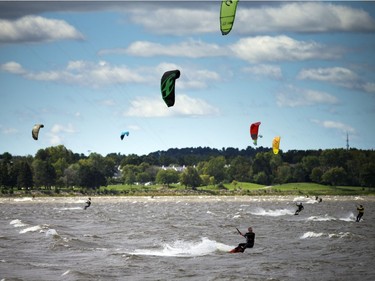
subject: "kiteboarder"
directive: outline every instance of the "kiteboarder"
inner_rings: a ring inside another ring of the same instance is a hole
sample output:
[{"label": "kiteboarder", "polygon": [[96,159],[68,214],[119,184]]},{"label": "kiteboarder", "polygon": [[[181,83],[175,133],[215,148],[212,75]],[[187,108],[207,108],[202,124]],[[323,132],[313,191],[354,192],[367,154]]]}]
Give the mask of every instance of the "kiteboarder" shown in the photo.
[{"label": "kiteboarder", "polygon": [[361,219],[364,213],[364,209],[363,205],[359,205],[358,207],[357,205],[358,216],[357,214],[356,222],[359,222]]},{"label": "kiteboarder", "polygon": [[84,208],[85,211],[89,206],[90,208],[91,203],[91,199],[90,196],[86,202],[86,203],[87,204]]},{"label": "kiteboarder", "polygon": [[246,243],[241,243],[234,249],[230,252],[244,252],[246,248],[253,248],[254,244],[255,237],[255,233],[253,231],[251,226],[250,228],[249,226],[248,231],[246,234],[242,234],[237,228],[238,233],[242,236],[246,238]]},{"label": "kiteboarder", "polygon": [[302,204],[302,202],[298,204],[298,202],[296,205],[298,208],[295,213],[295,215],[298,215],[304,208]]}]

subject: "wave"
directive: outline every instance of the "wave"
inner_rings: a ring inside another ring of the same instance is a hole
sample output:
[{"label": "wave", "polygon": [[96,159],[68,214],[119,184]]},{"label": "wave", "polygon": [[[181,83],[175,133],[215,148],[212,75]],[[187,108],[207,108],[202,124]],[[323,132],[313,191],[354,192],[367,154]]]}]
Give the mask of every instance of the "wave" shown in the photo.
[{"label": "wave", "polygon": [[318,233],[310,231],[303,234],[300,238],[300,239],[315,238],[323,237],[334,238],[342,238],[351,237],[354,235],[349,232],[330,233],[324,233],[322,232]]},{"label": "wave", "polygon": [[16,202],[32,201],[34,199],[30,197],[24,197],[22,198],[17,198],[13,200]]},{"label": "wave", "polygon": [[318,201],[314,199],[309,197],[299,196],[300,197],[295,197],[293,200],[293,202],[302,202],[308,204],[313,204],[318,203]]},{"label": "wave", "polygon": [[203,256],[208,255],[217,251],[228,252],[234,247],[227,245],[223,244],[209,239],[205,237],[198,242],[187,241],[177,240],[170,244],[166,243],[162,245],[160,249],[138,249],[133,252],[127,254],[133,255],[152,256],[175,257],[192,257]]},{"label": "wave", "polygon": [[63,207],[61,208],[54,208],[54,210],[59,210],[63,211],[72,210],[81,210],[84,208],[82,207]]},{"label": "wave", "polygon": [[337,220],[351,222],[351,221],[355,221],[356,218],[353,213],[351,213],[346,216],[338,218],[326,215],[322,216],[311,216],[308,218],[306,219],[309,221],[335,221]]},{"label": "wave", "polygon": [[270,216],[274,217],[281,216],[290,215],[294,215],[295,211],[296,210],[284,209],[278,209],[274,210],[268,209],[258,208],[254,211],[250,212],[252,215],[265,216]]},{"label": "wave", "polygon": [[29,232],[34,232],[42,230],[42,226],[41,225],[38,225],[34,226],[28,227],[19,231],[20,234],[23,234]]},{"label": "wave", "polygon": [[10,225],[14,225],[13,226],[18,228],[19,227],[27,227],[20,230],[19,233],[22,234],[29,232],[34,232],[38,231],[40,232],[44,232],[45,229],[48,229],[48,225],[41,225],[31,226],[22,222],[20,219],[15,219],[10,222]]},{"label": "wave", "polygon": [[24,224],[21,220],[17,219],[13,220],[9,223],[15,227],[23,227],[28,225],[26,224]]}]

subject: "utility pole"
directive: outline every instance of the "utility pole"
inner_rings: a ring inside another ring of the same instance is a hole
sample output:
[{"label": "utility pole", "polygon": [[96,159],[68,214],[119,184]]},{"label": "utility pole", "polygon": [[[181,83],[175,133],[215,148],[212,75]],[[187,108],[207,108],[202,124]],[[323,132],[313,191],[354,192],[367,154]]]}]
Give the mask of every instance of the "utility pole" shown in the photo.
[{"label": "utility pole", "polygon": [[349,150],[349,138],[348,133],[347,131],[346,145],[346,149]]}]

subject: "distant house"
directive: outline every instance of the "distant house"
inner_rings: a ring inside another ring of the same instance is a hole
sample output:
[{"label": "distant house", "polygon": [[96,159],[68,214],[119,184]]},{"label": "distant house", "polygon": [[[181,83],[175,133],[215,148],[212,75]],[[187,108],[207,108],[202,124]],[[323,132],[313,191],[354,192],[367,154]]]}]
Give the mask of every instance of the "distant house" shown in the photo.
[{"label": "distant house", "polygon": [[183,172],[186,168],[186,166],[185,165],[181,166],[177,166],[173,165],[166,167],[163,165],[161,168],[161,169],[166,170],[174,170],[178,172]]}]

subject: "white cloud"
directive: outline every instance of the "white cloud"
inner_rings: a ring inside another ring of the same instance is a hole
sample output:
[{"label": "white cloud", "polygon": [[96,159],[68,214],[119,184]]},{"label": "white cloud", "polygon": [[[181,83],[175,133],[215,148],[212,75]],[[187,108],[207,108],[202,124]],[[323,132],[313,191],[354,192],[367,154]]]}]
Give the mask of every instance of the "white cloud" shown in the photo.
[{"label": "white cloud", "polygon": [[58,124],[54,124],[51,129],[50,132],[54,134],[63,133],[75,133],[76,131],[74,127],[71,123],[70,123],[66,125]]},{"label": "white cloud", "polygon": [[[108,85],[118,84],[135,83],[150,84],[154,85],[160,83],[160,78],[165,71],[173,69],[184,69],[177,83],[179,89],[206,88],[208,85],[208,81],[216,81],[220,79],[220,75],[216,72],[205,69],[197,69],[190,67],[182,67],[178,65],[169,63],[161,63],[153,67],[148,67],[130,68],[124,65],[112,65],[104,61],[100,61],[96,63],[85,61],[70,61],[64,69],[47,71],[33,72],[25,69],[19,64],[15,62],[10,62],[0,65],[1,70],[14,74],[21,75],[27,79],[41,81],[58,82],[68,84],[76,84],[96,88]],[[105,101],[109,106],[111,101]]]},{"label": "white cloud", "polygon": [[283,3],[277,6],[263,6],[259,8],[239,9],[237,11],[235,25],[236,31],[243,34],[266,32],[281,32],[285,31],[292,32],[331,32],[335,31],[344,32],[369,32],[375,30],[375,21],[366,11],[339,4],[310,2],[295,2],[293,3]]},{"label": "white cloud", "polygon": [[334,59],[340,57],[343,52],[341,48],[334,48],[312,41],[299,41],[284,35],[278,36],[261,36],[242,38],[235,43],[224,46],[191,40],[174,44],[162,44],[145,41],[139,41],[131,44],[129,47],[120,49],[106,49],[99,52],[102,55],[112,53],[122,54],[145,57],[158,56],[185,57],[189,58],[222,57],[236,57],[251,63],[275,61],[288,61],[318,59]]},{"label": "white cloud", "polygon": [[216,44],[211,44],[200,41],[194,40],[189,40],[187,41],[168,45],[146,41],[137,41],[132,43],[126,48],[110,49],[102,50],[98,53],[102,55],[114,53],[117,54],[124,54],[143,57],[160,56],[182,57],[195,58],[218,56],[226,55],[225,54],[226,49]]},{"label": "white cloud", "polygon": [[345,84],[348,82],[352,81],[356,81],[358,80],[358,76],[352,71],[346,68],[340,67],[334,67],[330,68],[323,68],[309,69],[305,69],[301,70],[297,77],[299,79],[308,79],[313,80],[324,81],[334,83]]},{"label": "white cloud", "polygon": [[72,26],[63,20],[49,19],[39,16],[26,16],[13,21],[7,20],[0,20],[0,43],[12,43],[35,42],[44,42],[69,39],[70,40],[79,40],[83,39],[83,35]]},{"label": "white cloud", "polygon": [[205,101],[201,99],[197,99],[189,97],[190,96],[179,94],[176,98],[175,105],[168,108],[161,98],[154,98],[140,97],[132,101],[131,102],[131,106],[124,114],[125,116],[146,117],[156,117],[179,116],[196,116],[215,115],[219,113],[219,110]]},{"label": "white cloud", "polygon": [[273,37],[269,36],[260,36],[244,38],[241,39],[234,44],[230,46],[233,53],[239,58],[247,61],[253,63],[268,61],[294,61],[299,60],[322,59],[332,59],[340,56],[340,50],[333,50],[321,44],[315,42],[299,41],[284,35],[283,35]]},{"label": "white cloud", "polygon": [[301,70],[297,77],[299,79],[313,80],[326,82],[345,87],[351,89],[359,89],[359,90],[371,93],[375,93],[375,83],[370,82],[366,82],[361,79],[359,75],[347,68],[339,67],[332,67],[330,68],[319,68],[305,69]]},{"label": "white cloud", "polygon": [[23,75],[26,78],[31,80],[44,81],[57,82],[69,84],[77,84],[92,87],[99,87],[103,85],[122,83],[141,83],[147,81],[147,77],[130,69],[126,66],[115,66],[102,61],[96,63],[85,61],[70,61],[65,69],[57,70],[34,72],[24,69],[20,64],[13,62],[6,63],[0,66],[2,70],[15,74]]},{"label": "white cloud", "polygon": [[324,92],[316,91],[308,89],[303,89],[290,86],[284,91],[277,94],[277,105],[281,107],[293,107],[308,106],[320,104],[337,104],[338,100],[336,97]]},{"label": "white cloud", "polygon": [[65,125],[63,124],[55,124],[51,127],[50,131],[46,134],[48,136],[50,144],[53,145],[58,145],[63,143],[64,142],[64,138],[66,134],[73,134],[77,133],[77,131],[71,123]]},{"label": "white cloud", "polygon": [[19,63],[15,62],[12,61],[1,65],[0,68],[3,71],[8,72],[14,74],[23,74],[27,72],[23,69],[23,68]]},{"label": "white cloud", "polygon": [[[334,3],[301,2],[287,3],[267,2],[262,5],[255,5],[251,2],[241,2],[237,9],[235,22],[232,32],[243,34],[249,34],[269,32],[364,32],[371,32],[375,30],[375,22],[368,12],[361,9],[357,9],[346,5]],[[188,34],[211,33],[215,33],[220,34],[219,25],[219,6],[215,5],[200,7],[197,8],[194,4],[177,8],[172,6],[171,8],[165,7],[160,8],[153,6],[148,7],[123,9],[123,13],[130,13],[130,20],[135,23],[143,27],[152,33],[178,35],[184,36]]]},{"label": "white cloud", "polygon": [[328,120],[323,121],[319,120],[313,119],[311,121],[327,129],[332,129],[337,130],[344,133],[348,132],[351,133],[355,133],[355,129],[349,125],[345,124],[341,122]]},{"label": "white cloud", "polygon": [[154,33],[163,34],[181,35],[203,33],[217,32],[218,24],[218,13],[211,10],[180,8],[159,8],[151,10],[139,8],[130,11],[132,22],[141,25]]},{"label": "white cloud", "polygon": [[0,125],[0,129],[2,134],[9,135],[15,134],[19,132],[18,131],[16,128],[6,127],[2,126],[4,125]]},{"label": "white cloud", "polygon": [[265,76],[277,79],[281,79],[282,77],[282,72],[280,66],[263,64],[259,64],[257,65],[246,67],[243,70],[244,72],[249,73],[256,76]]}]

